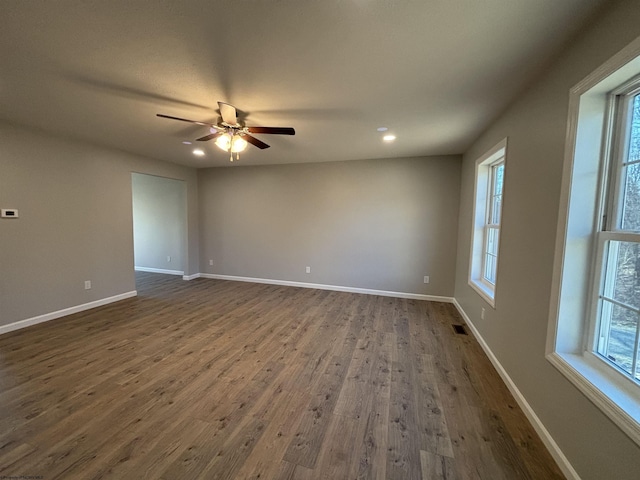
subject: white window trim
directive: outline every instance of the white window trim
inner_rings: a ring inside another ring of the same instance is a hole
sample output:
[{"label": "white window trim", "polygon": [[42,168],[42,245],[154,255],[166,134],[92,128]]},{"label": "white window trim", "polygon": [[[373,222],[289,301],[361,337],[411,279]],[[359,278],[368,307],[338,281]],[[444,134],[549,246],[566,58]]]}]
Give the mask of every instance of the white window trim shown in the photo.
[{"label": "white window trim", "polygon": [[[640,445],[640,389],[634,382],[616,371],[590,351],[592,339],[591,326],[588,317],[590,295],[598,279],[590,278],[597,246],[596,227],[604,198],[598,193],[593,193],[593,202],[571,202],[572,195],[582,191],[600,192],[602,179],[601,159],[611,147],[611,139],[602,138],[608,109],[607,94],[640,73],[640,36],[629,45],[571,89],[556,243],[546,350],[546,358],[638,445]],[[580,163],[574,163],[574,158],[580,158]]]},{"label": "white window trim", "polygon": [[[476,160],[475,166],[473,218],[468,283],[491,307],[495,308],[496,287],[499,280],[499,261],[496,265],[496,286],[492,285],[483,278],[484,260],[484,247],[488,215],[490,192],[489,181],[492,167],[501,157],[506,169],[507,149],[507,138],[505,138]],[[498,231],[498,257],[501,244],[501,236],[502,230],[501,225]],[[503,183],[502,200],[501,209],[505,201],[505,183]],[[502,212],[500,216],[502,224]]]}]

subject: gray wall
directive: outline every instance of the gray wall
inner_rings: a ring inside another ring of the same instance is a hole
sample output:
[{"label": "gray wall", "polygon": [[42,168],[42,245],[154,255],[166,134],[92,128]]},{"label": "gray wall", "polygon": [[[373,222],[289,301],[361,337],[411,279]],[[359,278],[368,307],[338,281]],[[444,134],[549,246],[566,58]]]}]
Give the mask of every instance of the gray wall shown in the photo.
[{"label": "gray wall", "polygon": [[[520,97],[464,155],[462,178],[455,296],[499,360],[577,471],[583,479],[637,479],[640,471],[640,448],[625,435],[544,358],[549,310],[549,301],[567,120],[569,89],[640,34],[640,6],[637,1],[618,1],[562,55],[544,77]],[[495,310],[491,309],[467,283],[468,276],[475,160],[505,136],[509,139],[499,268]],[[479,319],[482,307],[488,309],[484,320]]]},{"label": "gray wall", "polygon": [[[199,171],[201,250],[200,272],[434,295],[453,296],[460,173],[460,156],[439,157],[247,167],[214,168]],[[430,285],[423,284],[423,275],[430,275]],[[305,274],[305,266],[311,266],[311,274]]]},{"label": "gray wall", "polygon": [[186,234],[186,187],[184,181],[144,174],[132,173],[132,180],[134,247],[134,259],[136,267],[141,267],[177,271],[183,271]]},{"label": "gray wall", "polygon": [[[20,219],[0,219],[0,326],[135,290],[134,277],[131,172],[135,171],[180,179],[186,181],[188,209],[187,273],[196,273],[198,268],[197,183],[195,170],[81,143],[55,138],[36,132],[0,123],[0,207],[19,209]],[[84,280],[92,280],[92,290],[84,290]]]}]

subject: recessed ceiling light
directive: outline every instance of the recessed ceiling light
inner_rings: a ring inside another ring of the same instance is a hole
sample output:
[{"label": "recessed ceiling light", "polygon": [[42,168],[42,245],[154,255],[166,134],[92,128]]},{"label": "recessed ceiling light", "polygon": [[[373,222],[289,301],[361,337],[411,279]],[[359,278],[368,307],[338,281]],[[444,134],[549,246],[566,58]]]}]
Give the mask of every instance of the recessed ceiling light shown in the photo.
[{"label": "recessed ceiling light", "polygon": [[186,145],[190,145],[193,143],[190,141],[183,141],[182,143]]},{"label": "recessed ceiling light", "polygon": [[194,149],[193,152],[194,155],[199,156],[204,156],[205,152],[203,150],[199,149]]},{"label": "recessed ceiling light", "polygon": [[388,127],[378,127],[377,130],[379,132],[384,132],[388,130]]},{"label": "recessed ceiling light", "polygon": [[391,134],[383,136],[383,140],[386,142],[391,142],[395,140],[396,138],[396,136]]}]

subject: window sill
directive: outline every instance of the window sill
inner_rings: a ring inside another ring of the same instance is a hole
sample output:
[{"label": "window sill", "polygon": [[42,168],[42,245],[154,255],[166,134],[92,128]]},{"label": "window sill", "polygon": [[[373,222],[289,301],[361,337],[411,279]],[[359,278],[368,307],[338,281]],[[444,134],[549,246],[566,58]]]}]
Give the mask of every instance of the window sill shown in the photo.
[{"label": "window sill", "polygon": [[493,308],[495,308],[495,293],[493,289],[491,289],[483,283],[479,281],[473,279],[469,279],[469,284],[489,305]]},{"label": "window sill", "polygon": [[616,372],[609,372],[610,367],[588,354],[582,355],[555,352],[547,355],[547,360],[553,365],[566,377],[638,445],[640,445],[640,395],[638,395],[638,387],[626,379],[618,376]]}]

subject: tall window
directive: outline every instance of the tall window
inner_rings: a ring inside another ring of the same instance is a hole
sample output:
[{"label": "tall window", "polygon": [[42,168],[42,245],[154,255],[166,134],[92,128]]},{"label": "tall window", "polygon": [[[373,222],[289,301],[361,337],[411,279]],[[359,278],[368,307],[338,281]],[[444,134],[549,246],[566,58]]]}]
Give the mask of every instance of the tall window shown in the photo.
[{"label": "tall window", "polygon": [[640,327],[640,139],[640,79],[612,94],[611,129],[607,134],[611,137],[610,166],[606,188],[601,227],[598,233],[598,256],[596,264],[598,278],[595,295],[597,300],[593,314],[596,333],[593,348],[605,361],[636,382],[640,382]]},{"label": "tall window", "polygon": [[552,289],[547,344],[547,359],[640,446],[640,37],[571,89],[569,101],[569,117]]},{"label": "tall window", "polygon": [[506,143],[505,139],[476,161],[475,195],[472,240],[471,262],[469,276],[469,283],[490,305],[495,306],[495,292],[497,281],[499,243],[502,212],[505,165]]},{"label": "tall window", "polygon": [[495,287],[498,253],[502,198],[504,171],[504,156],[490,166],[488,202],[485,229],[483,252],[483,257],[482,280]]}]

